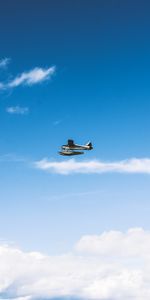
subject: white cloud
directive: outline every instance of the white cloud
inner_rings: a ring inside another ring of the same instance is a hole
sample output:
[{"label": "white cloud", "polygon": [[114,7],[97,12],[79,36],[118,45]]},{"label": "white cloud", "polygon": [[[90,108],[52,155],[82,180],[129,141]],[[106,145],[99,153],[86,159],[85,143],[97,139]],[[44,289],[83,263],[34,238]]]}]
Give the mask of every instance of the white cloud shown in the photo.
[{"label": "white cloud", "polygon": [[10,61],[10,58],[3,58],[5,59],[1,59],[0,62],[0,68],[6,68]]},{"label": "white cloud", "polygon": [[8,83],[8,86],[11,87],[16,87],[23,84],[24,85],[33,85],[40,82],[50,79],[50,77],[54,74],[55,70],[55,68],[54,66],[47,69],[37,68],[36,68],[28,72],[25,72],[15,78],[15,79]]},{"label": "white cloud", "polygon": [[150,158],[144,158],[138,159],[136,158],[119,161],[111,162],[104,162],[99,160],[81,161],[77,161],[74,159],[65,160],[61,161],[50,161],[46,158],[45,158],[41,160],[34,163],[35,167],[42,170],[51,172],[59,174],[72,174],[77,173],[90,174],[111,173],[109,172],[122,173],[141,173],[150,174]]},{"label": "white cloud", "polygon": [[56,69],[55,66],[53,66],[49,68],[38,68],[38,67],[31,70],[27,72],[24,72],[16,77],[10,81],[6,83],[0,82],[0,89],[5,89],[19,87],[17,86],[23,85],[32,86],[32,85],[40,83],[47,80],[51,79],[52,75],[54,75]]},{"label": "white cloud", "polygon": [[29,108],[27,107],[13,106],[15,107],[10,106],[12,107],[8,107],[6,108],[6,112],[8,112],[10,114],[17,114],[24,115],[29,113]]},{"label": "white cloud", "polygon": [[0,299],[12,299],[14,300],[18,298],[22,300],[48,299],[56,297],[60,298],[64,297],[75,298],[106,300],[131,300],[150,300],[150,232],[139,228],[132,228],[125,233],[119,232],[106,232],[98,236],[88,236],[88,242],[92,242],[91,248],[87,242],[87,237],[83,237],[75,246],[79,253],[75,251],[71,253],[57,256],[47,256],[37,252],[24,252],[19,249],[4,245],[0,245]]},{"label": "white cloud", "polygon": [[141,228],[132,228],[134,229],[130,229],[125,233],[119,231],[115,231],[105,232],[103,234],[99,235],[87,235],[82,237],[78,242],[75,247],[76,250],[83,253],[98,255],[102,255],[106,256],[106,255],[118,258],[121,257],[131,257],[135,258],[138,257],[142,257],[144,258],[149,257],[150,259],[150,233],[149,231],[145,231]]}]

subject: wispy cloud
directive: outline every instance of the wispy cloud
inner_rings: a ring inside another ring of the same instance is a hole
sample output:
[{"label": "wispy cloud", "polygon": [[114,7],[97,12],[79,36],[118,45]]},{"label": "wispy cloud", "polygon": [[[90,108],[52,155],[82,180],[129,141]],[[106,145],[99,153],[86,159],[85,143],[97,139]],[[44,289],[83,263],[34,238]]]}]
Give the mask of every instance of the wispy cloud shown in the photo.
[{"label": "wispy cloud", "polygon": [[3,89],[8,89],[17,87],[22,85],[31,86],[40,83],[44,81],[50,80],[51,78],[54,74],[56,70],[56,68],[57,67],[53,66],[49,68],[35,68],[27,72],[24,72],[19,75],[18,75],[13,79],[6,83],[4,82],[0,82],[0,89],[5,90]]},{"label": "wispy cloud", "polygon": [[46,158],[43,159],[35,162],[34,165],[36,168],[53,173],[69,175],[67,174],[74,174],[78,173],[85,174],[97,174],[114,172],[115,173],[141,173],[150,174],[150,158],[143,158],[139,159],[135,158],[124,160],[112,162],[105,162],[98,160],[82,161],[78,161],[74,159],[65,160],[61,161],[51,161]]},{"label": "wispy cloud", "polygon": [[27,107],[14,106],[14,108],[12,105],[11,107],[7,107],[6,110],[7,113],[12,114],[25,115],[29,113],[29,108]]},{"label": "wispy cloud", "polygon": [[0,62],[0,68],[6,68],[7,66],[10,62],[10,58],[3,58],[5,59],[1,59]]},{"label": "wispy cloud", "polygon": [[54,126],[57,126],[62,123],[62,120],[55,120],[53,123]]},{"label": "wispy cloud", "polygon": [[22,156],[17,155],[14,153],[6,153],[8,154],[4,154],[0,155],[0,162],[3,163],[11,162],[18,163],[29,163],[29,160],[26,158]]},{"label": "wispy cloud", "polygon": [[9,87],[16,87],[20,85],[33,85],[42,82],[51,78],[51,77],[55,72],[55,68],[54,66],[47,69],[38,68],[34,68],[34,69],[28,72],[25,72],[15,78],[15,79],[8,83]]},{"label": "wispy cloud", "polygon": [[4,90],[5,89],[5,85],[1,82],[0,83],[0,90]]},{"label": "wispy cloud", "polygon": [[100,235],[84,236],[77,242],[72,252],[57,256],[47,256],[37,252],[25,252],[15,247],[4,244],[0,244],[0,299],[19,299],[24,300],[64,298],[65,299],[89,299],[108,300],[112,299],[119,300],[124,300],[128,299],[137,300],[150,300],[150,232],[139,228],[130,228],[127,232],[115,231],[104,232]]}]

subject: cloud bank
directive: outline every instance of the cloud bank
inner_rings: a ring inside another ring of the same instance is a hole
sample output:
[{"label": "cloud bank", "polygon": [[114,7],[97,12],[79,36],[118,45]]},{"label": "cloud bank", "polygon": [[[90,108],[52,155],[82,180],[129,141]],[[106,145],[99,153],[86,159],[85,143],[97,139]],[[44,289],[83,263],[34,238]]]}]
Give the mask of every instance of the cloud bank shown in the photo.
[{"label": "cloud bank", "polygon": [[103,300],[150,300],[150,232],[139,228],[133,228],[124,233],[116,231],[105,232],[97,236],[85,236],[80,239],[75,246],[75,250],[71,253],[57,256],[47,256],[37,252],[24,252],[20,249],[11,247],[7,245],[0,245],[0,299],[10,299],[31,300],[40,299],[44,300],[54,298],[84,299]]},{"label": "cloud bank", "polygon": [[35,68],[27,72],[24,72],[17,76],[13,79],[6,83],[0,82],[0,89],[6,90],[4,89],[14,88],[23,85],[27,86],[31,86],[42,82],[47,80],[51,79],[52,75],[54,75],[56,68],[57,67],[53,66],[49,68]]},{"label": "cloud bank", "polygon": [[98,160],[82,161],[78,161],[74,159],[65,160],[61,161],[51,161],[46,158],[43,159],[35,162],[34,165],[36,168],[53,173],[68,175],[69,174],[74,174],[78,173],[85,174],[93,174],[108,173],[112,172],[117,173],[137,173],[150,174],[150,158],[143,158],[139,159],[135,158],[124,160],[112,162],[105,162]]}]

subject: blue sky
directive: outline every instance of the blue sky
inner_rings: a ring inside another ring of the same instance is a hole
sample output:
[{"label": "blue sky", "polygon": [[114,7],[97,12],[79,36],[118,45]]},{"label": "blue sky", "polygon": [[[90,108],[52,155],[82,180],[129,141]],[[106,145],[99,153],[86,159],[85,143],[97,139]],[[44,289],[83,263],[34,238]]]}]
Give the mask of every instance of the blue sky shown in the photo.
[{"label": "blue sky", "polygon": [[[98,235],[105,231],[118,230],[123,232],[131,228],[141,227],[145,230],[149,230],[150,198],[150,142],[149,138],[150,124],[150,87],[149,83],[150,63],[150,41],[149,37],[150,25],[150,5],[148,1],[113,1],[93,0],[71,1],[67,0],[59,1],[32,1],[7,0],[0,4],[0,35],[1,39],[0,56],[0,179],[0,240],[19,246],[25,251],[38,251],[51,255],[58,255],[70,252],[73,246],[83,235]],[[73,161],[73,171],[70,166],[70,159],[58,156],[58,151],[60,146],[66,142],[68,138],[72,138],[80,144],[91,140],[95,149]],[[62,161],[67,169],[67,175],[60,171]],[[43,166],[44,158],[46,162],[46,170]],[[43,164],[38,168],[36,162]],[[99,165],[93,168],[93,162]],[[77,170],[79,162],[82,166]],[[108,164],[112,164],[109,168],[107,172]],[[90,162],[92,166],[89,172]]]}]

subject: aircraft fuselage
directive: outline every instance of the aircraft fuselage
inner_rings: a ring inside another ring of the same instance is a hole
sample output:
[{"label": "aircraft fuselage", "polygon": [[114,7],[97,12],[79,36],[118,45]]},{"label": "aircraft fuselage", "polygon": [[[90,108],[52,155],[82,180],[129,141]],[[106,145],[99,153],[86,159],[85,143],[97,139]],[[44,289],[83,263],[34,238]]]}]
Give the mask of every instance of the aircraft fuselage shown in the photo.
[{"label": "aircraft fuselage", "polygon": [[64,150],[89,150],[94,149],[90,146],[82,145],[78,145],[76,144],[74,145],[63,145],[62,148]]}]

